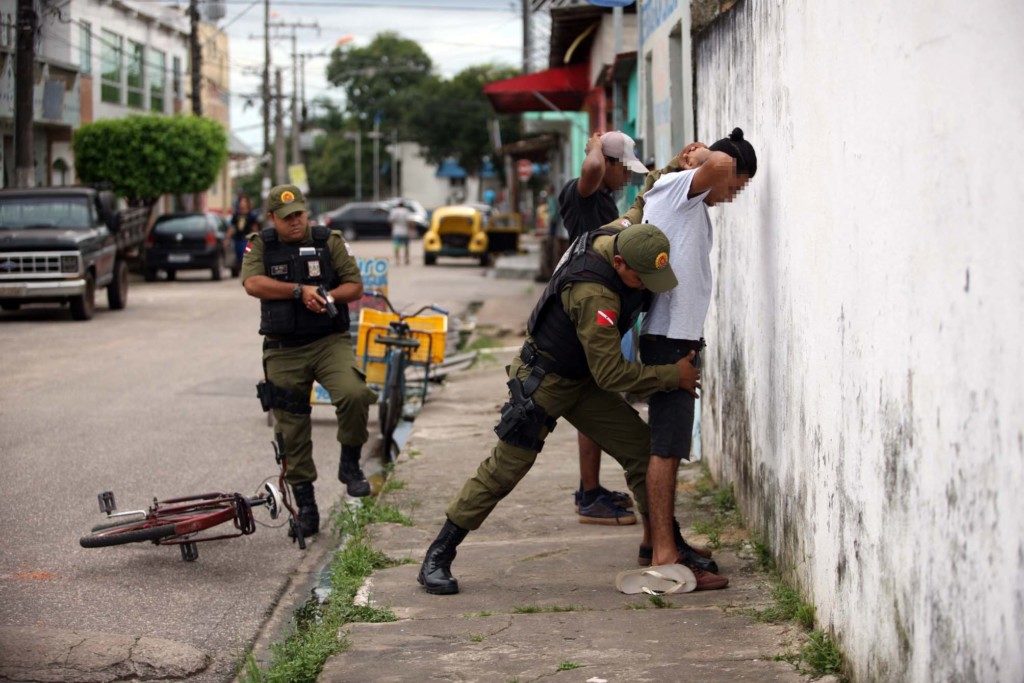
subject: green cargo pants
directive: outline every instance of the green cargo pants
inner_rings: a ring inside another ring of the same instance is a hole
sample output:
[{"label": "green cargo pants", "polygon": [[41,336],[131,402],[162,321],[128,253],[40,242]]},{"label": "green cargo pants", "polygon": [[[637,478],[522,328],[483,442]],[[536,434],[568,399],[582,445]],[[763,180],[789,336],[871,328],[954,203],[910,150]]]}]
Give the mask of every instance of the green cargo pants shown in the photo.
[{"label": "green cargo pants", "polygon": [[[376,394],[366,386],[364,379],[356,368],[353,350],[347,334],[333,334],[301,347],[264,350],[263,356],[268,380],[276,386],[295,392],[296,396],[309,397],[314,380],[320,383],[328,392],[336,409],[338,425],[337,440],[343,445],[363,445],[368,439],[367,423],[370,405],[376,401]],[[310,415],[302,415],[275,408],[276,431],[283,436],[288,464],[286,480],[291,484],[317,480],[317,471],[312,457],[311,424]]]},{"label": "green cargo pants", "polygon": [[[547,374],[532,397],[551,417],[564,418],[579,430],[592,438],[623,467],[639,513],[647,514],[646,476],[650,447],[650,430],[636,411],[617,394],[600,389],[591,378],[577,381]],[[449,519],[463,529],[477,530],[500,500],[510,493],[531,468],[537,458],[537,452],[499,441],[488,458],[480,464],[475,475],[466,482],[458,495],[449,505],[446,512]],[[509,370],[524,380],[529,373],[517,357]],[[548,435],[546,431],[541,434],[542,439]]]}]

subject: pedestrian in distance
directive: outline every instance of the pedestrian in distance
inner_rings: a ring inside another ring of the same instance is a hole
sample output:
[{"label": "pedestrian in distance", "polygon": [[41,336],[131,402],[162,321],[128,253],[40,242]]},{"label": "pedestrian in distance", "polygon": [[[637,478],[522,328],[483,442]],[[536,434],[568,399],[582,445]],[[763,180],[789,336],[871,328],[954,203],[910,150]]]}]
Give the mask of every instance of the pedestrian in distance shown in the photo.
[{"label": "pedestrian in distance", "polygon": [[247,194],[242,193],[238,198],[235,212],[231,215],[229,231],[226,237],[230,239],[236,255],[235,263],[238,264],[242,262],[246,245],[250,235],[260,230],[260,221],[258,213],[252,207],[251,201]]},{"label": "pedestrian in distance", "polygon": [[[685,357],[695,358],[698,368],[704,343],[703,326],[713,290],[710,257],[712,230],[706,207],[730,202],[756,173],[757,161],[753,146],[745,139],[742,130],[736,128],[729,136],[716,142],[709,148],[699,145],[687,148],[680,157],[684,169],[661,174],[644,195],[643,220],[658,223],[671,243],[670,261],[679,281],[675,288],[655,295],[641,329],[640,352],[643,363],[656,364],[670,363]],[[652,448],[647,480],[652,546],[640,545],[639,563],[661,565],[677,562],[689,566],[697,578],[697,590],[725,588],[729,580],[717,574],[717,567],[704,558],[695,557],[682,539],[674,513],[677,471],[681,459],[689,460],[697,393],[682,391],[669,391],[651,395],[648,400]]]},{"label": "pedestrian in distance", "polygon": [[[685,358],[671,364],[652,366],[624,360],[620,348],[621,336],[650,297],[648,293],[669,291],[677,282],[670,265],[668,240],[655,226],[639,224],[623,230],[595,230],[576,242],[556,271],[529,318],[527,340],[509,368],[509,401],[501,408],[501,418],[495,429],[499,442],[446,509],[446,519],[438,535],[428,549],[418,575],[418,581],[431,594],[456,594],[460,587],[450,571],[457,547],[471,530],[478,529],[500,500],[510,493],[532,467],[547,435],[560,417],[591,437],[623,466],[639,512],[646,515],[646,474],[650,447],[649,428],[619,392],[643,394],[678,389],[696,392],[700,387],[698,370]],[[649,527],[644,517],[644,542],[649,542]]]},{"label": "pedestrian in distance", "polygon": [[265,379],[257,388],[264,410],[273,410],[276,419],[275,436],[282,440],[287,461],[286,479],[294,493],[302,533],[309,536],[319,531],[319,516],[313,487],[317,476],[311,441],[310,394],[314,380],[327,390],[335,407],[338,424],[337,438],[341,445],[338,476],[351,496],[367,496],[371,489],[360,467],[361,450],[368,437],[367,426],[369,407],[377,398],[357,372],[349,333],[348,303],[360,299],[364,292],[359,267],[340,233],[321,226],[310,227],[303,193],[295,185],[281,185],[270,189],[267,215],[274,225],[250,236],[242,264],[241,279],[247,293],[261,301],[260,334],[264,335],[263,356]]},{"label": "pedestrian in distance", "polygon": [[404,250],[404,263],[409,266],[410,260],[409,251],[411,211],[403,200],[399,200],[394,207],[390,210],[388,219],[391,227],[391,236],[394,253],[395,264],[398,265],[400,261],[400,252]]},{"label": "pedestrian in distance", "polygon": [[[559,213],[572,242],[582,235],[609,223],[620,214],[613,195],[628,182],[631,172],[646,173],[646,169],[634,154],[635,143],[630,137],[619,131],[595,133],[588,141],[580,176],[567,182],[560,192],[558,199]],[[600,482],[601,447],[589,436],[580,430],[578,437],[580,484],[573,496],[579,522],[591,524],[624,525],[637,523],[635,515],[630,509],[633,502],[627,493],[604,488]]]}]

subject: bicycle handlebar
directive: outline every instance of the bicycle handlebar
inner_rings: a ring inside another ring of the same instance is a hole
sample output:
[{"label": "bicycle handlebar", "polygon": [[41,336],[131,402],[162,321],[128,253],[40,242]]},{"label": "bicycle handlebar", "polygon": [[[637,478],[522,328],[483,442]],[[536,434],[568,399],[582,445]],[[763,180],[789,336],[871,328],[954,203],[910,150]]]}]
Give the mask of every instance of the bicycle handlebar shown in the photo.
[{"label": "bicycle handlebar", "polygon": [[394,308],[393,304],[390,301],[383,293],[377,290],[364,291],[364,295],[383,300],[391,312],[399,316],[400,319],[417,316],[427,310],[431,310],[442,315],[446,316],[450,315],[449,311],[434,304],[429,304],[422,307],[414,313],[410,315],[404,315]]}]

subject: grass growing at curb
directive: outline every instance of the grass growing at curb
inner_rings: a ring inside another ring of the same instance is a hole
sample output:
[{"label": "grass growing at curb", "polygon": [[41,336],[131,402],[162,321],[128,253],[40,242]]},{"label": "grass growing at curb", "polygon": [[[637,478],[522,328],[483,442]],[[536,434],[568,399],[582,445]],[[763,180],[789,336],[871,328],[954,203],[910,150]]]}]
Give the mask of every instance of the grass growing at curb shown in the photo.
[{"label": "grass growing at curb", "polygon": [[332,522],[336,530],[344,537],[359,537],[366,525],[377,523],[396,523],[406,526],[412,526],[412,520],[393,505],[380,502],[375,498],[367,498],[359,505],[342,505],[332,515]]},{"label": "grass growing at curb", "polygon": [[328,657],[344,648],[347,644],[338,637],[338,629],[346,623],[363,622],[377,623],[396,620],[391,610],[351,604],[353,598],[366,577],[374,570],[395,566],[393,562],[382,553],[368,546],[360,534],[351,538],[348,544],[334,556],[330,568],[332,595],[322,604],[310,602],[296,612],[295,628],[285,641],[271,646],[271,661],[267,670],[261,670],[251,655],[247,659],[240,677],[245,683],[295,683],[315,681]]},{"label": "grass growing at curb", "polygon": [[558,606],[560,605],[546,606],[527,605],[525,606],[517,606],[513,608],[513,613],[518,614],[547,613],[558,613],[578,611],[589,611],[585,608],[577,605]]},{"label": "grass growing at curb", "polygon": [[785,621],[795,621],[808,630],[813,629],[815,617],[815,610],[813,606],[803,600],[798,591],[778,579],[772,590],[773,604],[762,610],[756,610],[752,613],[759,622],[777,623]]},{"label": "grass growing at curb", "polygon": [[706,536],[712,549],[719,549],[722,545],[722,533],[729,527],[739,527],[743,525],[742,518],[738,511],[735,496],[731,487],[718,487],[713,480],[706,463],[702,463],[700,476],[695,483],[695,488],[701,507],[713,515],[708,519],[697,520],[693,524],[693,528],[696,533]]},{"label": "grass growing at curb", "polygon": [[817,676],[832,674],[840,675],[843,668],[843,655],[835,641],[826,633],[820,630],[815,630],[810,633],[808,641],[801,651],[801,658],[812,673]]},{"label": "grass growing at curb", "polygon": [[566,660],[559,663],[557,670],[560,671],[564,671],[582,668],[583,666],[582,664],[575,662]]},{"label": "grass growing at curb", "polygon": [[814,629],[815,617],[814,606],[805,601],[797,590],[786,582],[777,569],[769,548],[762,540],[754,539],[753,544],[756,562],[760,570],[769,573],[772,581],[772,604],[761,610],[750,610],[750,614],[759,621],[773,623],[792,621],[808,632],[807,642],[797,651],[784,653],[775,658],[780,661],[786,661],[794,665],[798,671],[818,677],[830,674],[838,675],[843,681],[844,658],[840,648],[830,635],[819,629]]}]

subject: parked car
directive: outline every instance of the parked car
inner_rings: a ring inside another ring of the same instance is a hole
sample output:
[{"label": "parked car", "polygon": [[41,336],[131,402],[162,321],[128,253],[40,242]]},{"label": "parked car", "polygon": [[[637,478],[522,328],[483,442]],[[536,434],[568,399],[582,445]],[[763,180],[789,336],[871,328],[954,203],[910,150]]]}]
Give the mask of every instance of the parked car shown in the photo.
[{"label": "parked car", "polygon": [[109,309],[118,311],[126,306],[128,291],[128,261],[137,257],[145,235],[149,212],[146,207],[117,211],[117,201],[112,193],[87,187],[59,187],[0,191],[0,308],[6,311],[17,311],[23,304],[48,303],[70,304],[71,317],[76,320],[88,320],[94,316],[96,290],[106,287]]},{"label": "parked car", "polygon": [[430,229],[423,238],[424,258],[425,265],[435,265],[438,256],[467,257],[478,259],[483,267],[491,264],[491,255],[488,249],[488,238],[484,213],[476,207],[467,205],[438,207],[433,211]]},{"label": "parked car", "polygon": [[411,211],[413,221],[416,225],[416,232],[418,237],[422,237],[428,230],[430,221],[429,215],[427,211],[418,201],[407,198],[392,198],[385,201],[388,206],[389,210],[400,202],[404,202],[406,207]]},{"label": "parked car", "polygon": [[148,281],[155,281],[159,270],[166,271],[168,280],[174,280],[178,270],[209,269],[213,280],[221,280],[224,266],[230,267],[233,276],[238,272],[238,265],[235,261],[234,250],[224,245],[228,224],[223,217],[210,213],[189,212],[166,214],[157,219],[146,240],[146,251],[144,264],[144,278]]},{"label": "parked car", "polygon": [[385,202],[351,202],[338,209],[321,214],[318,218],[319,223],[333,230],[338,230],[342,232],[346,240],[350,242],[365,238],[390,236],[390,225],[388,221],[389,207]]}]

